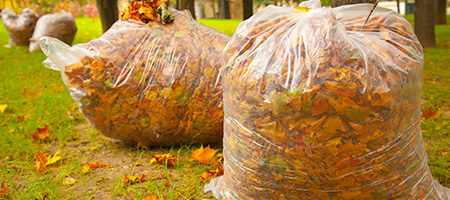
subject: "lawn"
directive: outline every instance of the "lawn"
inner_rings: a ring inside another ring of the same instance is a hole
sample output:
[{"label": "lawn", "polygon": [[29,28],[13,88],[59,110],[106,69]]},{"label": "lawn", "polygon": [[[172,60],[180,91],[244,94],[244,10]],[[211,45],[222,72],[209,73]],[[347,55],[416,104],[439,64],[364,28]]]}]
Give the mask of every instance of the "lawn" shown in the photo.
[{"label": "lawn", "polygon": [[[192,152],[200,146],[186,146],[174,148],[153,148],[147,149],[104,137],[91,128],[79,112],[75,103],[70,96],[61,79],[60,72],[47,69],[40,63],[47,57],[41,52],[27,52],[27,47],[2,48],[9,42],[6,31],[0,20],[0,105],[7,105],[6,109],[0,113],[0,193],[3,185],[7,188],[6,199],[81,199],[139,199],[156,194],[159,198],[172,199],[200,199],[212,197],[203,192],[204,182],[200,182],[200,175],[207,170],[214,169],[211,165],[202,164],[185,160],[192,157]],[[436,27],[438,47],[425,49],[425,59],[422,109],[431,113],[421,121],[423,136],[425,140],[431,170],[435,178],[443,185],[450,186],[450,122],[450,71],[448,65],[450,58],[450,25]],[[100,19],[76,18],[78,30],[74,43],[83,43],[102,35]],[[219,20],[201,19],[200,22],[227,34],[232,35],[240,21],[236,20]],[[61,159],[51,165],[47,172],[37,172],[35,154],[44,153],[52,157],[59,151]],[[148,164],[153,154],[170,153],[178,157],[175,166],[155,165]],[[31,135],[47,125],[51,140],[34,142]],[[87,173],[83,173],[83,165],[94,162],[105,163],[106,167],[92,168]],[[142,182],[128,183],[123,181],[125,177],[140,176],[146,174]],[[220,149],[221,145],[214,145],[213,149]],[[413,20],[411,15],[406,18]]]}]

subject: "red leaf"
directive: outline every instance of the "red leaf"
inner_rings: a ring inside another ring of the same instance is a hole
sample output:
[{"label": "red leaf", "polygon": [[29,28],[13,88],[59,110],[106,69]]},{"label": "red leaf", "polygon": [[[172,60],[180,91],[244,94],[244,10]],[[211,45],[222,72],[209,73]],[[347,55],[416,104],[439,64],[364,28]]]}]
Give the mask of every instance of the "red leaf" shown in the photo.
[{"label": "red leaf", "polygon": [[48,159],[46,155],[44,154],[46,153],[41,153],[39,154],[35,154],[36,161],[37,173],[42,172],[46,172],[49,168],[46,164],[48,161]]},{"label": "red leaf", "polygon": [[431,119],[439,117],[441,113],[440,111],[431,109],[426,110],[428,111],[422,111],[422,115],[427,119]]},{"label": "red leaf", "polygon": [[46,141],[50,140],[50,135],[48,131],[48,125],[44,125],[46,126],[43,128],[37,128],[37,133],[34,133],[32,134],[33,142],[42,141]]}]

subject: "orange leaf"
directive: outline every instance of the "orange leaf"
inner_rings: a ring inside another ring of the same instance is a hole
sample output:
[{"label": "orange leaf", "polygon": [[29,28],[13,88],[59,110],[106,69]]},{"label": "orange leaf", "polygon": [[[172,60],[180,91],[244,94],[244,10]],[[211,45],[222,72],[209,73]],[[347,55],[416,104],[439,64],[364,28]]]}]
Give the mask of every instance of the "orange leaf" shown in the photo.
[{"label": "orange leaf", "polygon": [[4,185],[1,189],[0,196],[0,198],[4,197],[4,195],[5,197],[8,191],[8,188]]},{"label": "orange leaf", "polygon": [[151,195],[147,197],[146,197],[143,199],[141,200],[165,200],[163,199],[157,199],[157,195],[155,194]]},{"label": "orange leaf", "polygon": [[321,114],[325,112],[328,108],[329,107],[328,102],[326,99],[323,99],[321,100],[317,98],[314,98],[313,100],[313,104],[312,109],[311,111],[313,116]]},{"label": "orange leaf", "polygon": [[161,164],[166,164],[166,162],[168,166],[175,166],[176,164],[176,156],[172,155],[169,152],[168,154],[158,155],[159,154],[153,155],[153,157],[149,163],[152,164],[156,164],[154,163]]},{"label": "orange leaf", "polygon": [[207,148],[203,148],[203,144],[199,149],[193,151],[192,153],[193,159],[191,160],[197,161],[201,163],[208,164],[216,165],[217,163],[214,158],[215,153],[216,155],[217,150],[211,149],[208,144]]},{"label": "orange leaf", "polygon": [[91,162],[89,165],[90,168],[96,168],[105,167],[105,163],[103,162],[99,163],[95,162]]},{"label": "orange leaf", "polygon": [[103,162],[99,163],[95,162],[90,162],[92,163],[87,164],[89,163],[83,165],[82,172],[86,174],[87,173],[88,173],[91,168],[95,168],[106,167],[105,163]]},{"label": "orange leaf", "polygon": [[48,159],[46,155],[44,154],[46,153],[42,153],[38,154],[35,154],[36,161],[37,173],[42,172],[46,172],[48,170],[48,166],[46,164],[48,161]]},{"label": "orange leaf", "polygon": [[34,133],[32,134],[33,142],[42,141],[46,141],[50,140],[50,136],[48,130],[48,125],[45,125],[45,127],[41,129],[42,128],[37,128],[37,133]]},{"label": "orange leaf", "polygon": [[422,111],[422,115],[427,119],[431,119],[436,118],[440,116],[441,112],[437,110],[430,109],[426,111]]},{"label": "orange leaf", "polygon": [[126,183],[138,182],[142,182],[142,180],[148,175],[143,174],[140,176],[135,176],[127,177],[126,173],[124,179],[123,177],[123,182]]},{"label": "orange leaf", "polygon": [[201,174],[201,178],[200,180],[201,182],[208,181],[212,178],[214,178],[220,176],[224,174],[224,171],[222,167],[218,166],[215,170],[211,170],[204,172]]}]

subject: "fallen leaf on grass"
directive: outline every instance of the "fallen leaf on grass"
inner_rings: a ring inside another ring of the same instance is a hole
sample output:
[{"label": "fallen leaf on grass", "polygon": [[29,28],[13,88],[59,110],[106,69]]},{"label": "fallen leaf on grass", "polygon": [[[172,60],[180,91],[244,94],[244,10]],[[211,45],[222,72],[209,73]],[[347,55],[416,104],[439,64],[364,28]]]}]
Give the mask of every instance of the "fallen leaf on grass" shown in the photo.
[{"label": "fallen leaf on grass", "polygon": [[2,186],[0,194],[0,198],[4,197],[4,195],[5,197],[8,191],[8,188],[6,186]]},{"label": "fallen leaf on grass", "polygon": [[153,195],[151,195],[142,199],[143,200],[165,200],[163,199],[157,199],[157,195],[155,194]]},{"label": "fallen leaf on grass", "polygon": [[0,112],[3,113],[8,106],[7,104],[0,104]]},{"label": "fallen leaf on grass", "polygon": [[143,174],[140,176],[135,176],[127,177],[126,173],[124,179],[123,177],[123,182],[126,183],[141,182],[142,182],[142,180],[148,175]]},{"label": "fallen leaf on grass", "polygon": [[428,111],[422,111],[422,115],[427,119],[431,119],[439,117],[441,113],[440,111],[431,109],[426,110]]},{"label": "fallen leaf on grass", "polygon": [[44,128],[37,128],[37,132],[36,132],[32,134],[33,142],[42,141],[46,141],[50,140],[50,135],[48,131],[48,125],[45,125]]},{"label": "fallen leaf on grass", "polygon": [[95,168],[106,167],[106,166],[104,162],[99,163],[95,162],[90,162],[92,163],[87,163],[83,165],[82,172],[85,174],[89,172],[91,168]]},{"label": "fallen leaf on grass", "polygon": [[78,118],[79,117],[73,116],[72,112],[68,111],[67,110],[67,114],[70,119],[78,121],[80,119]]},{"label": "fallen leaf on grass", "polygon": [[48,157],[44,154],[46,153],[35,154],[36,161],[37,173],[41,172],[45,172],[49,169],[49,165],[53,164],[60,160],[63,157],[59,156],[60,152],[61,151],[57,151],[52,157]]},{"label": "fallen leaf on grass", "polygon": [[71,177],[67,177],[65,180],[64,178],[63,185],[72,185],[77,181],[75,179]]},{"label": "fallen leaf on grass", "polygon": [[220,176],[224,174],[224,171],[222,167],[218,166],[215,170],[209,170],[207,171],[202,173],[201,176],[200,181],[203,182],[208,181],[212,178],[214,178]]},{"label": "fallen leaf on grass", "polygon": [[97,147],[92,147],[88,148],[88,150],[92,151],[97,149]]},{"label": "fallen leaf on grass", "polygon": [[218,150],[211,149],[208,144],[207,148],[203,148],[203,144],[199,149],[193,151],[192,153],[193,159],[189,159],[188,161],[197,161],[201,163],[206,164],[216,165],[217,163],[215,159],[214,160],[214,156]]},{"label": "fallen leaf on grass", "polygon": [[21,122],[24,120],[25,115],[21,115],[17,116],[18,121]]},{"label": "fallen leaf on grass", "polygon": [[152,156],[154,157],[148,162],[151,164],[156,164],[154,163],[161,164],[167,164],[167,166],[175,166],[176,164],[176,159],[177,159],[175,155],[172,155],[169,153],[161,155],[159,155],[157,154]]}]

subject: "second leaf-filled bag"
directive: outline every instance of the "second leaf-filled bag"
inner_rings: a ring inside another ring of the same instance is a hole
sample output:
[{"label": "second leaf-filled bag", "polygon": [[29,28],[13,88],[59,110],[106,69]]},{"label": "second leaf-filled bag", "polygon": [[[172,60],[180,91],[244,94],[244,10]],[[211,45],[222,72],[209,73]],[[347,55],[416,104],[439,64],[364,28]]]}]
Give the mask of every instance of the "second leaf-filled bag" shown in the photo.
[{"label": "second leaf-filled bag", "polygon": [[[223,130],[222,89],[219,77],[220,63],[219,56],[230,37],[196,22],[187,11],[165,10],[159,16],[154,9],[161,6],[161,1],[149,2],[132,2],[128,11],[123,14],[123,20],[119,20],[102,36],[85,44],[76,45],[70,48],[66,45],[51,38],[44,38],[40,41],[43,51],[49,57],[48,66],[60,70],[64,81],[85,117],[100,133],[113,138],[136,142],[143,145],[179,145],[195,143],[210,143],[222,141]],[[157,20],[158,16],[169,19],[169,11],[175,19],[171,23]]]},{"label": "second leaf-filled bag", "polygon": [[299,8],[291,8],[270,6],[241,23],[224,51],[223,72],[224,104],[224,176],[212,180],[206,189],[211,190],[217,199],[329,199],[338,200],[357,199],[372,200],[391,199],[414,200],[446,200],[450,198],[450,191],[432,178],[427,162],[427,156],[421,135],[420,122],[420,111],[423,59],[422,49],[409,23],[400,15],[388,9],[377,8],[364,27],[362,27],[373,5],[365,4],[328,8],[320,7],[320,0],[303,2]]},{"label": "second leaf-filled bag", "polygon": [[44,36],[54,37],[66,43],[67,44],[71,45],[75,37],[77,30],[78,30],[73,15],[69,12],[63,10],[58,13],[48,14],[41,16],[37,22],[36,27],[32,36],[30,39],[29,50],[31,52],[36,50],[40,50],[39,39]]}]

